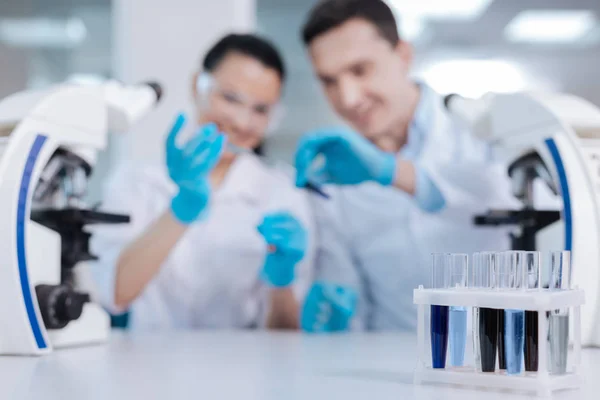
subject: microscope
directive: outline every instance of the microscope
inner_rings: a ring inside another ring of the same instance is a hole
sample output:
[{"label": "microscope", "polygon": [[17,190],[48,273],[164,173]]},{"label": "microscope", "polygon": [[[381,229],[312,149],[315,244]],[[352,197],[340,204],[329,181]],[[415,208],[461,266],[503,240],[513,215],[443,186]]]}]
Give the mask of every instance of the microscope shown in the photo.
[{"label": "microscope", "polygon": [[155,106],[161,96],[161,87],[154,83],[126,86],[114,80],[95,85],[62,84],[43,90],[26,91],[12,95],[0,102],[0,220],[3,224],[0,233],[0,354],[19,355],[42,355],[59,348],[100,343],[107,340],[110,330],[110,317],[94,300],[94,289],[85,263],[97,259],[89,250],[90,233],[85,228],[92,224],[120,224],[129,222],[129,216],[99,212],[85,204],[87,183],[97,159],[97,153],[107,147],[108,133],[123,133]]},{"label": "microscope", "polygon": [[[600,110],[587,101],[573,96],[554,93],[515,93],[511,94],[489,94],[477,100],[466,99],[456,95],[450,95],[445,98],[445,104],[451,115],[467,125],[473,134],[489,143],[497,156],[508,168],[507,173],[511,180],[513,195],[523,204],[520,210],[493,210],[475,217],[475,225],[510,225],[514,228],[511,237],[513,250],[542,251],[568,250],[572,252],[572,283],[586,292],[586,304],[582,308],[582,344],[600,346]],[[535,204],[540,191],[556,200],[557,207],[541,207]]]}]

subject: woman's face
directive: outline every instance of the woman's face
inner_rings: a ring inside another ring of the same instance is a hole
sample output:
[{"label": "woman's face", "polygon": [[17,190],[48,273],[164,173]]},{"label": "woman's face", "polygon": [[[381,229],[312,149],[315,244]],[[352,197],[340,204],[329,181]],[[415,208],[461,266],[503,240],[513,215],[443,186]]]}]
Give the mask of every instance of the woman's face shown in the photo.
[{"label": "woman's face", "polygon": [[[281,80],[276,70],[265,66],[258,60],[240,53],[231,52],[224,58],[216,69],[211,73],[213,84],[207,93],[197,93],[196,98],[206,97],[198,102],[198,117],[200,123],[212,122],[217,124],[220,130],[226,134],[230,143],[250,150],[258,147],[263,140],[267,129],[280,100],[281,90]],[[235,156],[227,151],[223,157],[227,158]]]}]

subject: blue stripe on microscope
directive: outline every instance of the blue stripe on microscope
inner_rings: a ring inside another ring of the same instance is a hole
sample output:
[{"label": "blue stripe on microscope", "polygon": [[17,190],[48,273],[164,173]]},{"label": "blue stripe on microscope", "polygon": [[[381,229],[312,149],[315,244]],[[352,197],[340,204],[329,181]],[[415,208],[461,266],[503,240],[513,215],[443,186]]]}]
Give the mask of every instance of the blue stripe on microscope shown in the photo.
[{"label": "blue stripe on microscope", "polygon": [[561,188],[561,192],[563,200],[565,227],[565,250],[572,251],[572,235],[573,231],[571,203],[569,187],[564,165],[556,144],[553,139],[546,139],[545,142],[550,152],[556,166],[558,176]]},{"label": "blue stripe on microscope", "polygon": [[39,322],[36,314],[29,282],[25,244],[25,229],[28,218],[27,211],[27,203],[31,182],[32,174],[39,154],[46,140],[46,136],[42,135],[38,135],[33,144],[28,155],[23,173],[18,197],[16,234],[17,242],[17,250],[18,264],[22,294],[30,324],[32,331],[39,349],[45,349],[47,345],[41,330]]}]

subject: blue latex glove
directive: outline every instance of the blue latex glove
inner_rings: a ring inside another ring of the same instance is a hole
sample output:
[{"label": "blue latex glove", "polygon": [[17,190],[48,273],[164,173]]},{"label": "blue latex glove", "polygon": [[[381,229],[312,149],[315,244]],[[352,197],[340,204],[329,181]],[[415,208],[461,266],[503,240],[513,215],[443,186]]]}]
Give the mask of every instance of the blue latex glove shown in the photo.
[{"label": "blue latex glove", "polygon": [[[394,180],[396,165],[396,155],[384,152],[359,134],[351,131],[333,130],[325,130],[307,134],[301,140],[297,150],[295,162],[297,171],[296,185],[303,188],[308,181],[315,182],[322,184],[354,185],[369,181],[374,181],[384,185],[391,185]],[[324,155],[324,164],[317,171],[313,171],[313,162],[319,154]]]},{"label": "blue latex glove", "polygon": [[208,124],[200,127],[195,136],[182,147],[177,147],[176,138],[185,123],[185,116],[181,113],[177,118],[166,140],[166,160],[169,176],[178,187],[178,192],[172,200],[171,209],[177,220],[184,224],[190,224],[198,219],[208,205],[211,190],[209,182],[208,175],[218,162],[223,151],[226,141],[226,137],[218,132],[216,125]]},{"label": "blue latex glove", "polygon": [[261,272],[261,279],[274,287],[287,287],[292,283],[295,277],[295,266],[304,256],[307,246],[307,232],[300,222],[287,212],[276,212],[265,216],[262,222],[257,228],[259,232],[264,238],[269,247],[269,252],[266,258],[265,263]]},{"label": "blue latex glove", "polygon": [[301,315],[301,327],[303,331],[314,333],[319,333],[342,332],[349,329],[350,322],[355,313],[357,301],[357,294],[352,288],[325,282],[315,282],[311,288],[306,298]]}]

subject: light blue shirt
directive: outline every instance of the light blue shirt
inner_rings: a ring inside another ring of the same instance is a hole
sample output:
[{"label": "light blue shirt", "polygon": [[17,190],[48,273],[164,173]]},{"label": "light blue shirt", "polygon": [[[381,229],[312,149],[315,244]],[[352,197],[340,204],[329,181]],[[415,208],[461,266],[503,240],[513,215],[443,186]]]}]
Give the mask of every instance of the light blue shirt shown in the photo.
[{"label": "light blue shirt", "polygon": [[[408,130],[408,139],[406,145],[401,149],[400,154],[404,159],[417,162],[424,146],[427,133],[433,128],[432,123],[434,120],[433,92],[426,85],[420,85],[421,93],[421,97]],[[424,170],[417,165],[416,168],[416,183],[415,200],[422,209],[431,212],[441,211],[446,205],[443,195],[429,176]]]},{"label": "light blue shirt", "polygon": [[[447,191],[453,195],[449,199],[439,183],[446,189],[460,187],[460,182],[438,178],[443,175],[436,172],[436,180],[427,171],[444,171],[452,168],[429,168],[438,151],[447,156],[449,167],[472,156],[477,157],[482,154],[477,143],[471,146],[472,139],[450,123],[444,113],[441,97],[426,86],[422,86],[421,97],[408,133],[408,141],[401,151],[401,156],[413,162],[417,169],[417,189],[414,197],[397,189],[369,183],[351,187],[327,187],[333,196],[329,201],[313,198],[318,238],[316,266],[318,279],[355,287],[359,293],[358,309],[354,324],[358,328],[377,330],[414,329],[416,325],[416,308],[413,304],[413,290],[422,284],[427,285],[430,279],[430,258],[432,252],[471,252],[485,250],[503,250],[509,241],[498,239],[506,233],[473,227],[472,216],[478,211],[471,205],[480,203],[482,212],[488,203],[474,195],[469,197],[460,189]],[[472,169],[470,163],[465,170],[495,179],[486,169],[487,161],[478,161]],[[457,197],[468,209],[457,219],[452,217]],[[459,180],[470,180],[462,171]]]}]

